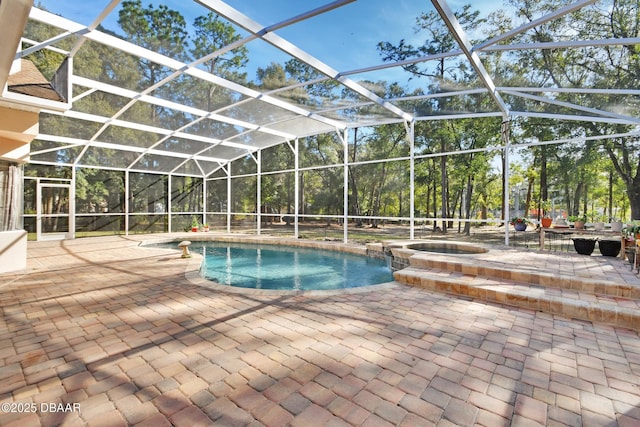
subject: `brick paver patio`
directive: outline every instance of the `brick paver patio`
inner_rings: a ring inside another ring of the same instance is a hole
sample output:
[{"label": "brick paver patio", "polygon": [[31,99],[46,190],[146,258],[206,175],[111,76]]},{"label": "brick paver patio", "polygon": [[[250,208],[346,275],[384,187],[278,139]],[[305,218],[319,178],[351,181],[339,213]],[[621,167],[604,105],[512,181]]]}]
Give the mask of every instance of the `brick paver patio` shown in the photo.
[{"label": "brick paver patio", "polygon": [[548,425],[635,426],[640,424],[640,343],[638,332],[536,312],[431,293],[421,289],[394,283],[359,292],[315,293],[300,295],[221,291],[199,286],[185,277],[185,270],[193,270],[195,262],[181,259],[176,251],[136,246],[141,238],[109,237],[70,241],[29,243],[29,271],[0,277],[0,426],[240,426],[454,426]]}]

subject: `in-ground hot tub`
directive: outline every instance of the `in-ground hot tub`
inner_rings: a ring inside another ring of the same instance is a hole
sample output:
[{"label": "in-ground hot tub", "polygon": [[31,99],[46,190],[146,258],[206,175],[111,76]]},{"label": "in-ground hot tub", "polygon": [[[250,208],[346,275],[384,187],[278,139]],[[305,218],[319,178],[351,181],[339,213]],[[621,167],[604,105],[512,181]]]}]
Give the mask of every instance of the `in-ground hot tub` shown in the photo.
[{"label": "in-ground hot tub", "polygon": [[489,252],[486,248],[468,243],[456,242],[430,241],[422,242],[410,243],[402,246],[406,249],[416,250],[419,251],[445,254],[468,255],[484,253]]},{"label": "in-ground hot tub", "polygon": [[449,255],[456,256],[471,257],[489,252],[489,249],[483,245],[464,242],[432,240],[424,240],[420,241],[401,241],[389,242],[385,245],[384,250],[385,255],[389,258],[389,262],[393,271],[408,267],[410,263],[409,259],[413,256],[418,256],[422,253],[425,257],[430,253],[438,255]]}]

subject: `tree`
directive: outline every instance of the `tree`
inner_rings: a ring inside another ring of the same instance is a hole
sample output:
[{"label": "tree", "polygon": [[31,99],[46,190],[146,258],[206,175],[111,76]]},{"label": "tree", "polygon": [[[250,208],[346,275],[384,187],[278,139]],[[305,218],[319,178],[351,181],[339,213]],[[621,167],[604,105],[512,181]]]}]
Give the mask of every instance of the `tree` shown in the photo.
[{"label": "tree", "polygon": [[[422,46],[414,46],[401,40],[395,45],[389,42],[379,42],[377,47],[384,61],[399,62],[407,59],[450,52],[457,48],[457,42],[442,22],[440,17],[434,10],[416,17],[415,33],[426,33],[426,40]],[[404,69],[416,76],[428,77],[442,80],[446,77],[456,81],[466,69],[460,62],[443,57],[437,61],[436,69],[415,64],[402,65]],[[471,5],[467,4],[454,13],[462,28],[468,32],[472,32],[486,21],[479,18],[479,11],[471,11]]]},{"label": "tree", "polygon": [[[118,23],[126,35],[128,40],[135,44],[175,59],[184,59],[185,44],[187,37],[186,22],[180,13],[170,9],[165,5],[160,5],[156,10],[151,3],[147,8],[143,8],[140,0],[124,0],[119,14]],[[150,86],[158,82],[170,72],[162,66],[146,59],[140,59],[140,68],[144,76],[144,84]]]},{"label": "tree", "polygon": [[[185,49],[187,40],[186,21],[180,13],[170,9],[165,5],[160,5],[156,10],[151,3],[147,8],[143,8],[140,0],[124,0],[119,14],[118,23],[129,41],[137,45],[178,60],[186,59]],[[174,71],[147,59],[139,58],[138,67],[142,76],[139,82],[138,90],[144,90],[157,84]],[[163,113],[171,113],[163,111],[161,107],[155,106],[149,110],[151,123],[162,120],[171,120],[170,116],[163,117]],[[166,84],[158,89],[157,95],[163,95],[169,99],[173,96],[173,91],[169,90]]]},{"label": "tree", "polygon": [[616,171],[621,178],[625,185],[627,194],[630,204],[631,218],[635,220],[640,220],[640,139],[636,137],[629,137],[625,138],[617,138],[608,140],[604,145],[605,151],[609,157]]},{"label": "tree", "polygon": [[[402,61],[420,56],[433,55],[450,52],[457,47],[457,42],[442,22],[440,16],[434,11],[422,14],[416,18],[416,33],[426,33],[426,39],[423,45],[415,47],[402,40],[395,45],[389,42],[378,42],[378,49],[384,61]],[[444,125],[440,123],[432,125],[428,124],[419,129],[429,128],[429,138],[426,139],[428,147],[424,147],[430,152],[439,151],[441,191],[441,218],[449,218],[452,213],[449,204],[451,200],[449,196],[449,177],[447,165],[448,156],[444,153],[451,151],[453,147],[460,138],[456,124],[452,121],[448,121]],[[455,87],[476,78],[461,59],[448,59],[444,56],[437,61],[435,68],[428,65],[419,66],[415,64],[404,65],[403,68],[417,77],[426,77],[430,79],[429,91],[435,93],[443,91],[450,87]],[[469,32],[475,31],[485,21],[479,18],[479,11],[471,11],[471,5],[466,5],[454,13],[463,30]],[[440,110],[447,109],[454,111],[460,109],[460,100],[451,98],[441,98],[432,106]],[[441,231],[446,232],[448,226],[447,221],[443,219]]]},{"label": "tree", "polygon": [[[636,45],[605,45],[563,50],[556,49],[524,50],[518,53],[516,74],[526,75],[535,85],[543,87],[549,85],[561,87],[588,87],[608,89],[621,89],[640,86],[640,48]],[[559,39],[570,40],[604,40],[614,38],[637,37],[640,27],[640,6],[636,0],[614,1],[611,7],[590,7],[547,23],[519,37],[519,41],[530,42],[542,42]],[[632,218],[640,218],[640,157],[638,153],[639,145],[634,137],[603,140],[599,148],[610,160],[615,170],[625,184],[631,208]],[[632,96],[611,93],[585,96],[577,94],[558,95],[557,99],[608,112],[635,117],[640,113],[637,104]],[[631,130],[632,126],[599,122],[565,123],[557,122],[546,124],[558,138],[625,133]],[[510,4],[516,8],[518,17],[531,20],[541,12],[554,10],[558,7],[556,1],[510,0]],[[595,149],[589,143],[575,148],[589,157],[588,151]],[[575,199],[572,206],[566,193],[567,203],[573,213],[580,208]],[[575,198],[583,194],[584,183],[576,187]],[[545,110],[563,111],[558,107],[546,105]],[[523,126],[537,126],[535,122],[530,121]]]},{"label": "tree", "polygon": [[[221,20],[219,16],[212,13],[203,16],[197,17],[194,21],[195,34],[192,40],[193,46],[190,51],[193,58],[198,59],[219,51],[223,48],[241,39],[232,25]],[[248,61],[248,49],[244,45],[206,60],[202,65],[209,73],[236,82],[246,82],[246,73],[242,72]],[[200,97],[204,94],[204,108],[208,111],[213,111],[218,105],[223,105],[230,100],[230,94],[221,94],[216,97],[216,90],[222,90],[219,86],[206,82],[199,81],[199,86],[204,86],[204,90],[196,89],[188,93],[193,97]]]}]

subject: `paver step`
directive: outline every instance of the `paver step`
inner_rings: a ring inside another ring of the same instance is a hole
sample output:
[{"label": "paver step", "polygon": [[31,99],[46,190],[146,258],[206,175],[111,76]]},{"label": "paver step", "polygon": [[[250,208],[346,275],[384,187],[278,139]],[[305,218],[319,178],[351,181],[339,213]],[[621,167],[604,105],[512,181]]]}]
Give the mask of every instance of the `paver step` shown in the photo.
[{"label": "paver step", "polygon": [[469,275],[462,272],[455,272],[430,268],[410,267],[394,272],[394,278],[398,282],[444,293],[464,296],[485,301],[509,305],[582,320],[604,323],[636,330],[640,330],[640,300],[636,299],[593,293],[577,290],[527,283],[523,281],[476,275]]},{"label": "paver step", "polygon": [[636,299],[640,299],[640,287],[629,284],[587,277],[576,276],[573,271],[564,274],[560,272],[547,272],[536,269],[530,269],[519,267],[516,271],[513,267],[485,261],[481,262],[451,257],[410,257],[410,267],[433,269],[454,272],[472,276],[479,276],[510,280],[515,282],[548,287],[553,287],[599,295]]}]

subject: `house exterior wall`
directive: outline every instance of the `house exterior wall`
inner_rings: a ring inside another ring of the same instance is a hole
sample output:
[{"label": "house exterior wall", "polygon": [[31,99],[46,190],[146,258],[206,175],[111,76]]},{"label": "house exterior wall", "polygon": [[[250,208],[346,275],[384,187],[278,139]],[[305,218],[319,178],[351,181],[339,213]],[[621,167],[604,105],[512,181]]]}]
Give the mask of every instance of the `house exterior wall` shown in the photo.
[{"label": "house exterior wall", "polygon": [[[9,210],[8,203],[13,203],[7,193],[13,190],[23,195],[23,179],[16,183],[20,188],[9,190],[7,186],[7,177],[10,164],[21,164],[29,160],[30,143],[37,133],[39,114],[35,112],[4,107],[0,107],[0,218],[4,218],[4,214]],[[7,229],[3,224],[0,228],[0,274],[25,269],[27,261],[27,232],[23,229]]]},{"label": "house exterior wall", "polygon": [[22,270],[26,268],[27,262],[27,232],[24,230],[14,230],[10,231],[4,231],[0,232],[0,274],[9,272]]}]

